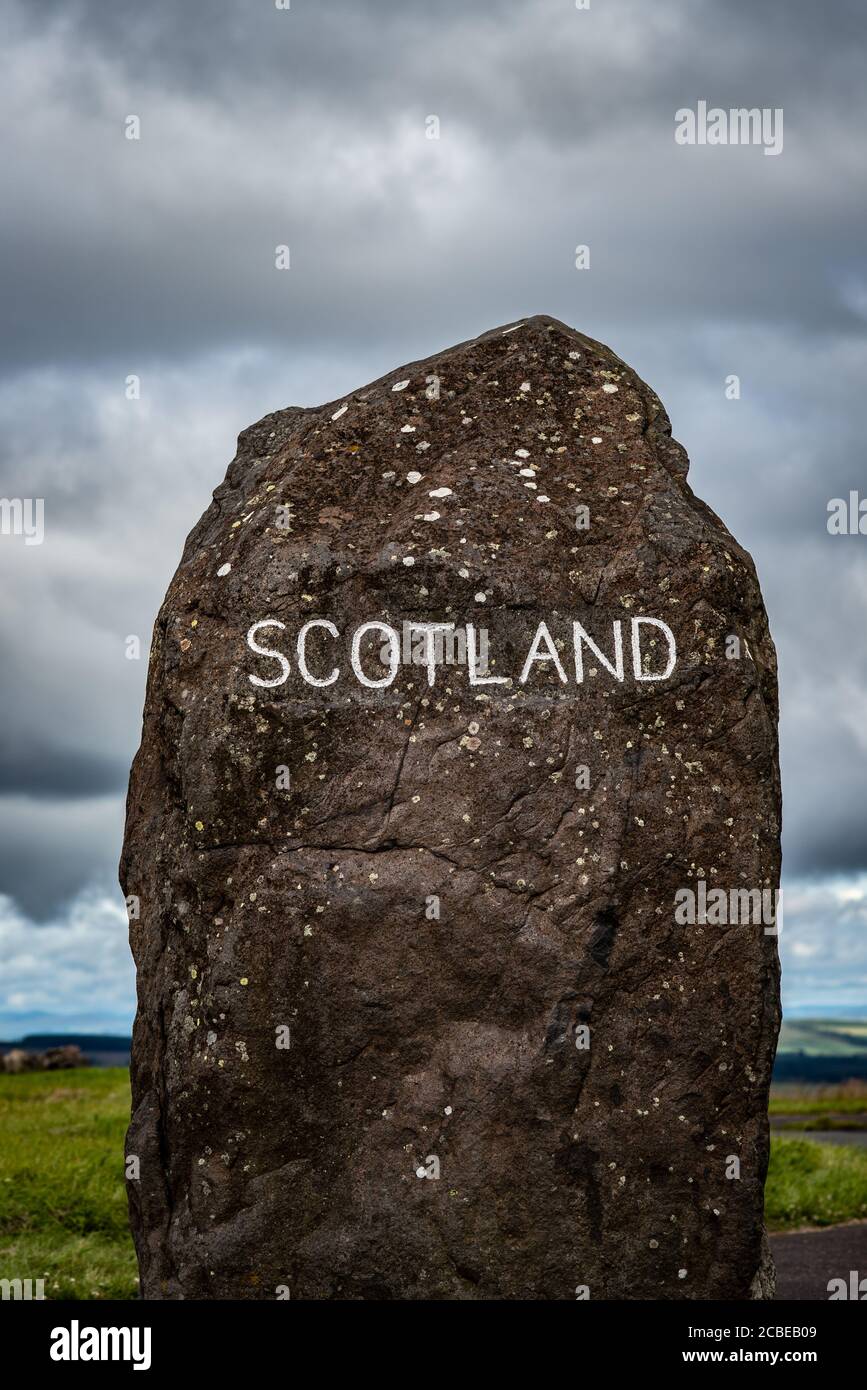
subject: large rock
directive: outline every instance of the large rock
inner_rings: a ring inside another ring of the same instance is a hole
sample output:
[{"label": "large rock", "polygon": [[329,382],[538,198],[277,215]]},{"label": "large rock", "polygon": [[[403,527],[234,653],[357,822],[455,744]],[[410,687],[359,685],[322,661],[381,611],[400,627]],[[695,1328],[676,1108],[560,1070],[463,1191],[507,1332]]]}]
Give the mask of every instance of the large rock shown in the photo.
[{"label": "large rock", "polygon": [[[134,1037],[130,1206],[145,1298],[554,1299],[751,1298],[773,1287],[761,1229],[769,1080],[780,1016],[774,926],[684,920],[684,891],[701,892],[775,889],[779,876],[776,661],[752,560],[686,484],[687,461],[656,395],[609,349],[544,316],[486,334],[319,408],[280,410],[244,432],[225,481],[191,536],[155,627],[142,744],[132,771],[121,882],[141,911],[130,923],[140,1002]],[[453,623],[457,632],[441,640],[409,623]],[[466,660],[467,623],[477,662]]]},{"label": "large rock", "polygon": [[40,1052],[34,1052],[19,1048],[12,1048],[4,1056],[0,1056],[0,1070],[9,1073],[19,1073],[40,1070],[56,1070],[86,1067],[90,1065],[89,1059],[83,1055],[78,1045],[66,1044]]}]

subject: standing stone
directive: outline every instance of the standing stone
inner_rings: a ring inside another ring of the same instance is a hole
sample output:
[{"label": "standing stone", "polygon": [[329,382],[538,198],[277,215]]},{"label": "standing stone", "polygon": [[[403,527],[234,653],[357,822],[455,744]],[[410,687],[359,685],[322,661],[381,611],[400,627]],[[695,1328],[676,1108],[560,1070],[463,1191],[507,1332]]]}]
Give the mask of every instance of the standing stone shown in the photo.
[{"label": "standing stone", "polygon": [[[776,929],[706,904],[776,889],[781,859],[775,655],[752,560],[686,482],[687,459],[655,394],[608,348],[547,317],[531,318],[406,367],[321,408],[280,410],[244,432],[224,483],[189,539],[155,627],[142,739],[129,790],[122,886],[141,903],[130,929],[140,999],[133,1040],[130,1207],[144,1297],[152,1299],[751,1299],[773,1291],[761,1216],[768,1151],[767,1099],[779,1019]],[[446,633],[407,624],[453,624]]]}]

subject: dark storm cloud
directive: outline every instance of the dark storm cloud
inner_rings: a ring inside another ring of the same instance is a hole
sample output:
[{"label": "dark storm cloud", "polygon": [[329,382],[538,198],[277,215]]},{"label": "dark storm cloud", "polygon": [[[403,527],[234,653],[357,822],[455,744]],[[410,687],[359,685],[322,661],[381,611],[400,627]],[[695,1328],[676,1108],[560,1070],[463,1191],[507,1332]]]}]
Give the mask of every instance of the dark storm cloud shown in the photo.
[{"label": "dark storm cloud", "polygon": [[[23,912],[39,922],[62,912],[64,905],[97,883],[107,887],[116,877],[119,841],[118,799],[101,797],[84,800],[57,800],[49,803],[29,796],[6,795],[0,798],[0,872],[3,892],[10,895]],[[115,900],[123,907],[119,892]]]},{"label": "dark storm cloud", "polygon": [[[862,320],[837,277],[863,283],[859,209],[863,200],[858,133],[864,48],[853,5],[599,4],[586,13],[554,0],[533,4],[306,5],[282,13],[267,3],[80,5],[18,10],[21,39],[7,57],[7,210],[0,239],[11,333],[2,340],[6,363],[118,358],[132,371],[148,358],[249,341],[293,351],[342,343],[362,351],[373,336],[407,346],[418,322],[443,343],[491,323],[569,302],[590,330],[637,317],[683,321],[695,315],[763,318],[829,332],[859,332]],[[701,96],[725,105],[784,105],[787,143],[783,159],[764,159],[759,149],[682,149],[673,144],[673,111]],[[578,283],[571,249],[581,240],[594,250],[594,273]],[[292,247],[293,271],[274,270],[274,246],[284,241]],[[131,112],[142,118],[141,141],[123,139],[123,119]],[[424,140],[424,117],[439,114],[443,138]]]},{"label": "dark storm cloud", "polygon": [[[691,482],[756,557],[781,661],[786,874],[811,883],[867,870],[863,789],[867,741],[867,588],[860,540],[827,536],[827,499],[867,485],[860,406],[867,367],[863,153],[865,36],[861,1],[594,0],[586,13],[567,0],[293,2],[283,13],[268,0],[10,3],[10,36],[0,57],[4,215],[0,222],[0,493],[46,498],[46,544],[28,549],[0,541],[0,648],[4,652],[0,792],[0,885],[15,901],[0,923],[0,943],[27,939],[23,911],[56,924],[39,930],[116,944],[111,910],[85,936],[74,905],[111,893],[122,828],[124,775],[137,742],[150,627],[186,536],[225,471],[239,430],[271,409],[332,399],[397,365],[531,312],[550,312],[609,343],[659,391],[692,461]],[[828,885],[802,891],[791,968],[806,990],[829,989],[858,951],[861,917]],[[774,159],[755,148],[678,148],[674,112],[703,98],[712,105],[784,107],[785,150]],[[835,949],[820,971],[814,955],[822,922],[835,923]],[[291,245],[292,270],[274,270],[274,246]],[[591,245],[591,271],[575,271],[576,244]],[[141,117],[141,141],[124,140],[123,120]],[[124,398],[128,374],[141,375],[141,401]],[[727,374],[741,376],[741,400],[725,400]],[[441,118],[441,140],[425,140],[427,115]],[[141,660],[126,660],[128,636],[141,638]],[[31,994],[14,1009],[56,1008]],[[34,982],[39,972],[25,962],[12,973]]]},{"label": "dark storm cloud", "polygon": [[[649,5],[640,0],[597,1],[589,12],[576,14],[574,6],[557,0],[490,0],[479,6],[463,0],[379,0],[366,4],[357,0],[294,0],[290,10],[278,12],[272,2],[244,4],[234,0],[188,0],[182,7],[169,0],[117,0],[109,7],[98,0],[48,0],[35,11],[19,6],[19,22],[27,33],[44,33],[46,22],[60,25],[74,49],[120,65],[134,80],[143,77],[202,96],[247,82],[278,86],[288,99],[288,77],[306,100],[353,110],[372,89],[379,105],[396,106],[418,74],[432,73],[441,88],[466,93],[485,112],[493,108],[521,117],[532,112],[534,133],[554,129],[574,135],[567,122],[576,98],[591,109],[588,95],[574,92],[574,61],[589,50],[606,76],[620,74],[641,105],[652,91],[667,99],[674,85],[716,72],[737,92],[748,85],[776,83],[800,94],[847,86],[860,93],[859,51],[865,42],[861,0],[834,0],[822,6],[807,0],[726,0],[675,0]],[[440,70],[433,61],[448,49],[452,61]],[[520,76],[528,79],[515,87],[502,79]],[[598,122],[612,119],[604,109],[594,113]]]},{"label": "dark storm cloud", "polygon": [[108,792],[118,793],[125,788],[129,770],[126,757],[109,758],[102,753],[52,747],[50,739],[43,731],[38,758],[33,757],[33,746],[13,746],[0,737],[0,786],[5,794],[25,792],[36,798],[46,797],[90,798]]}]

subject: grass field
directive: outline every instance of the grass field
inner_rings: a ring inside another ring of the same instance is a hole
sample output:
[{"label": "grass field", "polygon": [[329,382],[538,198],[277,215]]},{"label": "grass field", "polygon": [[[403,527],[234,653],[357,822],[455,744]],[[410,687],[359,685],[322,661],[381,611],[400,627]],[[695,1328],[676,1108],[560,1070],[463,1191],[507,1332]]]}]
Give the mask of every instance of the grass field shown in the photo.
[{"label": "grass field", "polygon": [[770,1115],[791,1115],[821,1117],[832,1115],[867,1116],[867,1082],[854,1080],[835,1085],[811,1085],[788,1083],[773,1085],[769,1108]]},{"label": "grass field", "polygon": [[84,1069],[0,1076],[0,1278],[44,1279],[47,1299],[129,1299],[137,1296],[137,1269],[127,1222],[127,1206],[123,1168],[123,1140],[129,1117],[129,1081],[126,1069]]},{"label": "grass field", "polygon": [[[137,1294],[136,1265],[128,1227],[122,1152],[129,1111],[129,1084],[126,1069],[84,1069],[73,1071],[0,1076],[0,1278],[45,1279],[45,1296],[52,1299],[132,1299]],[[831,1146],[774,1136],[766,1195],[766,1216],[770,1230],[826,1225],[867,1215],[867,1149]],[[801,1089],[775,1098],[782,1113],[812,1115],[845,1112],[848,1101],[854,1110],[865,1111],[867,1097],[850,1086]]]},{"label": "grass field", "polygon": [[778,1053],[799,1053],[814,1057],[853,1056],[867,1052],[867,1020],[807,1019],[794,1021],[784,1020],[781,1028],[778,1045]]},{"label": "grass field", "polygon": [[848,1146],[838,1147],[802,1140],[773,1137],[766,1191],[766,1222],[769,1230],[780,1231],[809,1226],[825,1226],[867,1216],[867,1150]]}]

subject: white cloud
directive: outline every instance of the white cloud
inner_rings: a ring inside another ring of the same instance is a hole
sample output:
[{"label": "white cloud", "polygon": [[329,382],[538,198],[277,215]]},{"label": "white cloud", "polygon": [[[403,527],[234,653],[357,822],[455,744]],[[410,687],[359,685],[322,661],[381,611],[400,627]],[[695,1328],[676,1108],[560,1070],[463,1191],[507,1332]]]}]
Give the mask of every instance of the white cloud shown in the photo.
[{"label": "white cloud", "polygon": [[133,970],[127,939],[127,919],[120,893],[115,900],[94,889],[77,895],[60,918],[38,927],[18,910],[8,897],[0,896],[0,1036],[11,1041],[29,1031],[41,1031],[49,1023],[48,1031],[126,1031],[131,1024],[134,993]]},{"label": "white cloud", "polygon": [[864,1006],[867,983],[867,873],[850,877],[838,876],[814,880],[797,880],[786,883],[784,890],[784,925],[779,944],[783,968],[782,988],[784,1009],[832,1004],[836,1006]]}]

